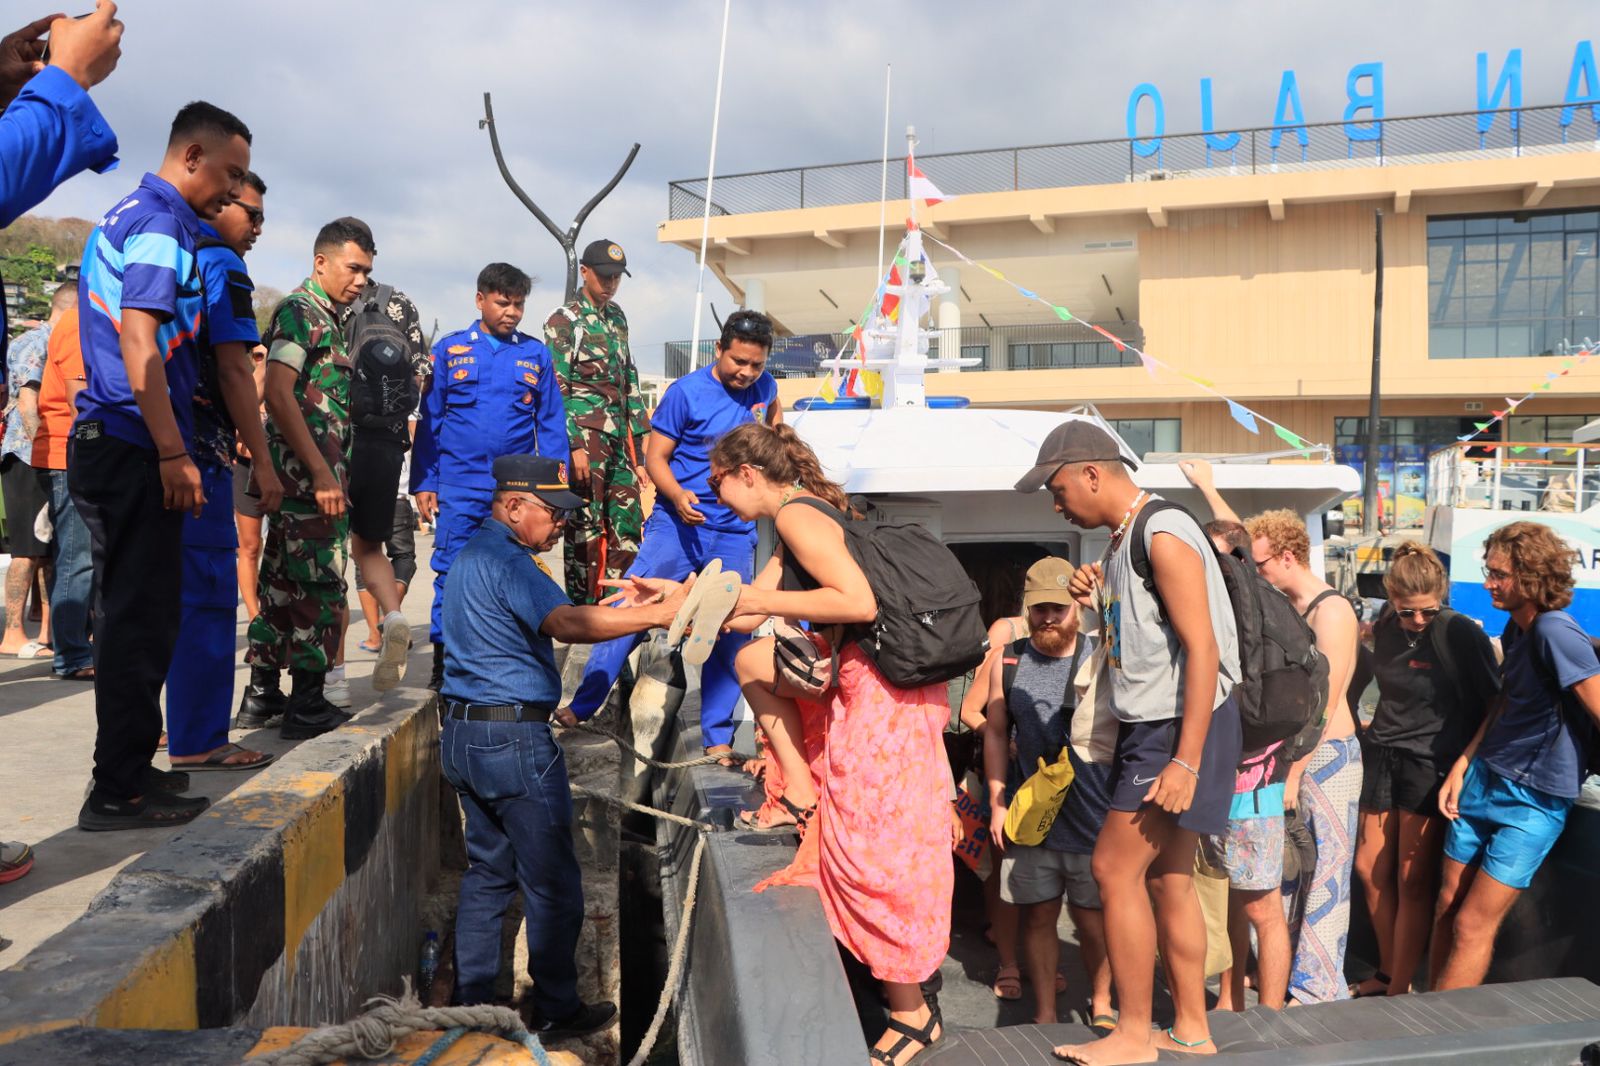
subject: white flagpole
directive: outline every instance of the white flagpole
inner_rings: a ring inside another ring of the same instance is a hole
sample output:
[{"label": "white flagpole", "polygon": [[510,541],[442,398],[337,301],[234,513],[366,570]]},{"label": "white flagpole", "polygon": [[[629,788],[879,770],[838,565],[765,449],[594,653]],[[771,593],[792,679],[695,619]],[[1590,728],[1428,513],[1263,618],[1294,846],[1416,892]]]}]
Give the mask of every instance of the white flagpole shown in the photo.
[{"label": "white flagpole", "polygon": [[880,223],[878,249],[878,268],[876,278],[879,282],[883,278],[885,269],[884,258],[885,246],[887,182],[890,106],[890,93],[892,73],[892,64],[886,64],[884,121],[883,125],[882,170],[880,196]]},{"label": "white flagpole", "polygon": [[709,235],[709,222],[711,211],[717,141],[720,122],[720,106],[723,87],[726,47],[731,9],[731,0],[724,0],[724,14],[720,42],[709,158],[708,162],[704,212],[690,353],[690,370],[697,368],[701,321],[704,304],[704,281]]}]

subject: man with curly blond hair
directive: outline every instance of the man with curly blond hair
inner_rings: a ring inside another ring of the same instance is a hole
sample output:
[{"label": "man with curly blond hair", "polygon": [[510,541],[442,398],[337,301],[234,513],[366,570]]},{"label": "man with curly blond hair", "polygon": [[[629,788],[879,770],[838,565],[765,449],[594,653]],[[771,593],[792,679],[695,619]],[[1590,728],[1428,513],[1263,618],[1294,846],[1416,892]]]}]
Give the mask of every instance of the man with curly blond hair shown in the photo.
[{"label": "man with curly blond hair", "polygon": [[1283,805],[1308,825],[1317,846],[1317,861],[1307,894],[1304,919],[1299,930],[1289,930],[1294,945],[1287,997],[1297,1003],[1325,1002],[1350,996],[1343,972],[1348,934],[1352,874],[1362,776],[1361,753],[1353,715],[1346,694],[1358,654],[1359,624],[1352,605],[1310,568],[1310,539],[1302,519],[1290,510],[1274,510],[1257,515],[1247,523],[1254,563],[1263,577],[1291,600],[1316,635],[1316,647],[1329,661],[1329,687],[1321,740],[1310,754],[1292,764],[1285,785]]},{"label": "man with curly blond hair", "polygon": [[1567,814],[1579,794],[1600,715],[1600,666],[1593,643],[1565,608],[1572,601],[1574,550],[1552,528],[1523,520],[1493,531],[1485,542],[1484,579],[1493,606],[1511,615],[1503,634],[1502,694],[1443,783],[1438,801],[1443,814],[1451,823],[1446,839],[1430,969],[1435,990],[1481,985],[1488,971],[1498,927],[1522,890],[1526,889],[1562,831]]}]

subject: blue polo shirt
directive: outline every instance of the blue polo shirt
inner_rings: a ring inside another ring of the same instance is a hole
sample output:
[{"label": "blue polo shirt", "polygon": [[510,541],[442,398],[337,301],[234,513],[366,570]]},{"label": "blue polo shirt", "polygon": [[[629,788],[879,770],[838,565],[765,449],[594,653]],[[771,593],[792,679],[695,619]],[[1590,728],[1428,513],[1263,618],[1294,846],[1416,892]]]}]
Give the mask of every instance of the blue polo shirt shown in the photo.
[{"label": "blue polo shirt", "polygon": [[554,608],[571,604],[562,587],[548,574],[532,550],[518,541],[509,527],[491,517],[456,555],[446,578],[441,616],[445,651],[443,695],[447,700],[495,706],[522,702],[555,707],[561,696],[561,680],[555,664],[551,639],[539,631],[545,618]]},{"label": "blue polo shirt", "polygon": [[1475,755],[1503,777],[1560,798],[1576,799],[1581,789],[1587,748],[1595,733],[1587,714],[1574,704],[1568,689],[1600,672],[1600,662],[1587,635],[1565,610],[1541,612],[1526,633],[1509,621],[1501,640],[1506,653],[1502,666],[1504,708],[1485,735]]},{"label": "blue polo shirt", "polygon": [[193,402],[198,376],[197,334],[202,320],[202,294],[194,255],[200,220],[171,184],[154,174],[146,174],[138,188],[113,207],[100,221],[86,243],[79,284],[81,341],[87,385],[78,398],[79,422],[101,420],[109,434],[139,447],[154,447],[132,392],[119,346],[123,311],[130,308],[152,312],[162,321],[155,334],[158,351],[162,352],[173,413],[187,448],[193,436]]},{"label": "blue polo shirt", "polygon": [[[775,379],[764,371],[753,384],[743,389],[731,389],[716,378],[710,365],[674,381],[666,390],[651,418],[652,430],[676,442],[668,467],[683,489],[698,496],[697,510],[706,516],[705,528],[727,532],[750,532],[754,524],[742,520],[718,500],[707,483],[710,471],[709,453],[719,437],[746,422],[762,420],[778,395]],[[661,496],[655,508],[677,521],[677,510]]]}]

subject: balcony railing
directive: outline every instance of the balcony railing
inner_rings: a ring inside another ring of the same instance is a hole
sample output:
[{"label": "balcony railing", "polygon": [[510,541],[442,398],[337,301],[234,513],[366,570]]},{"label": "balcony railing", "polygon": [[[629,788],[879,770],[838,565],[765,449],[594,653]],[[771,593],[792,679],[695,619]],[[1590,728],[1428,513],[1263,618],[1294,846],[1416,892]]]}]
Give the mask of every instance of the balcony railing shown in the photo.
[{"label": "balcony railing", "polygon": [[[975,358],[983,361],[965,371],[994,371],[1138,366],[1138,358],[1126,349],[1121,351],[1087,326],[1076,322],[935,330],[930,353]],[[849,347],[850,333],[838,333],[776,338],[767,368],[776,378],[820,376],[819,362]],[[664,375],[675,379],[714,361],[714,340],[702,340],[697,354],[691,358],[689,341],[667,342],[664,354]],[[1102,327],[1131,346],[1143,346],[1143,331],[1136,322],[1101,323]]]},{"label": "balcony railing", "polygon": [[[1470,111],[1430,115],[1172,135],[1155,138],[1100,140],[918,156],[920,165],[947,194],[966,194],[1234,175],[1444,162],[1567,151],[1595,151],[1600,137],[1600,105],[1555,105],[1495,111]],[[873,202],[880,196],[881,160],[865,161],[716,176],[711,213],[725,215]],[[705,178],[669,182],[669,219],[699,218],[705,212]],[[907,197],[904,157],[890,159],[890,196]]]}]

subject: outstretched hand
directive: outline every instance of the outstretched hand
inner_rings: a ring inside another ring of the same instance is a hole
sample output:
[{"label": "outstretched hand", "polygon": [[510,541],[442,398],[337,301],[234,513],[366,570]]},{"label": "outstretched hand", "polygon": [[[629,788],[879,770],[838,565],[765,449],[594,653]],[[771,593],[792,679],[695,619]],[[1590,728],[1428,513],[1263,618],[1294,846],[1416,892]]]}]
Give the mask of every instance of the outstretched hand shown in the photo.
[{"label": "outstretched hand", "polygon": [[598,605],[631,608],[664,603],[677,594],[680,601],[694,578],[685,583],[674,582],[667,579],[629,576],[621,579],[602,579],[600,584],[617,590],[600,601]]}]

